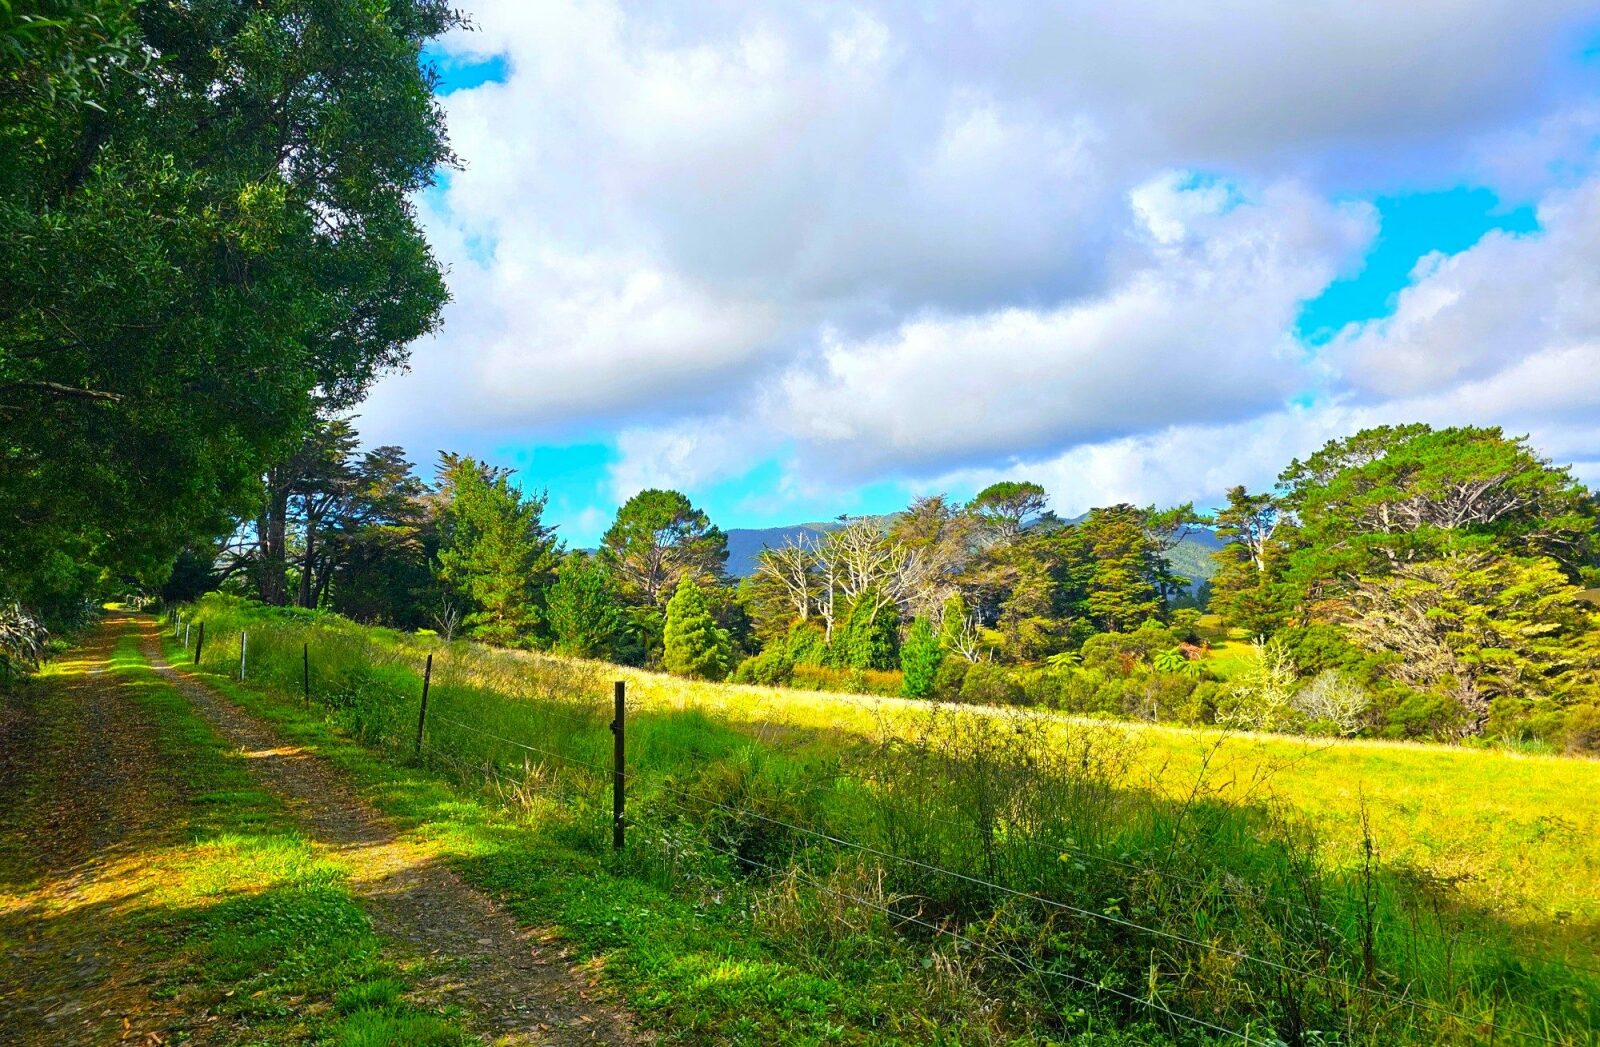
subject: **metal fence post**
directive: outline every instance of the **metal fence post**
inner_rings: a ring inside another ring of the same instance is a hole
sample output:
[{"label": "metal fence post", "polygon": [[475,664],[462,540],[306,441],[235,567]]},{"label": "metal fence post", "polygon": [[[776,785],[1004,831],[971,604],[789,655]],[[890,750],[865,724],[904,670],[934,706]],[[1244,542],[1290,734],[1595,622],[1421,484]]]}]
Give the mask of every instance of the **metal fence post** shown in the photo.
[{"label": "metal fence post", "polygon": [[610,726],[614,737],[612,786],[613,800],[613,849],[621,850],[624,845],[625,809],[625,682],[619,680],[614,683],[614,719]]},{"label": "metal fence post", "polygon": [[193,658],[193,664],[198,665],[200,661],[203,645],[205,633],[205,622],[201,621],[199,628]]},{"label": "metal fence post", "polygon": [[310,702],[309,691],[309,644],[307,641],[303,646],[303,686],[304,700],[308,706]]},{"label": "metal fence post", "polygon": [[429,653],[426,660],[421,702],[414,749],[414,754],[419,757],[423,741],[428,695],[430,686],[433,655]]},{"label": "metal fence post", "polygon": [[242,683],[245,679],[246,671],[247,633],[245,630],[241,630],[240,658],[239,679]]}]

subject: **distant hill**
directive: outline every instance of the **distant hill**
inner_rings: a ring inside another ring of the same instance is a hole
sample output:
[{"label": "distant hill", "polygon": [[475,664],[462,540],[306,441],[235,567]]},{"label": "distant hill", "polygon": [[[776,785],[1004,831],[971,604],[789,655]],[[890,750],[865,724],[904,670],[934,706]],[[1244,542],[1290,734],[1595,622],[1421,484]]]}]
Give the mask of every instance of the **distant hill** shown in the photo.
[{"label": "distant hill", "polygon": [[[841,525],[834,522],[811,522],[799,524],[756,529],[732,528],[725,531],[728,541],[728,573],[736,577],[745,577],[754,573],[758,554],[765,548],[780,548],[806,536],[817,537]],[[1215,574],[1216,566],[1211,554],[1225,544],[1209,530],[1197,528],[1190,532],[1169,554],[1169,561],[1178,572],[1196,582],[1207,580]]]},{"label": "distant hill", "polygon": [[837,528],[840,524],[829,522],[815,522],[758,529],[732,528],[725,531],[728,541],[727,572],[736,577],[745,577],[755,573],[758,555],[764,548],[779,548],[797,541],[806,536],[815,537]]}]

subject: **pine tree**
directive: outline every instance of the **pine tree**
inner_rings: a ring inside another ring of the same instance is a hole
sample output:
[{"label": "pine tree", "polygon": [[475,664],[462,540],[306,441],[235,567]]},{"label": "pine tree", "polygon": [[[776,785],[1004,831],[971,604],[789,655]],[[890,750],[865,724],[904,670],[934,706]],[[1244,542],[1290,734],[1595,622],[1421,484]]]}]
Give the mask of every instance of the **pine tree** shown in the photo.
[{"label": "pine tree", "polygon": [[664,665],[669,672],[694,678],[720,680],[727,674],[731,655],[729,634],[718,626],[703,592],[693,580],[686,576],[681,578],[673,595],[668,602],[664,632]]},{"label": "pine tree", "polygon": [[561,653],[579,657],[615,659],[627,629],[627,620],[614,587],[603,567],[587,556],[575,554],[560,567],[556,581],[547,594],[546,615],[555,650]]},{"label": "pine tree", "polygon": [[928,619],[924,617],[917,617],[910,628],[900,653],[900,662],[904,678],[903,695],[914,698],[925,697],[933,692],[938,672],[944,656],[940,641]]},{"label": "pine tree", "polygon": [[544,494],[527,496],[509,483],[509,472],[486,468],[470,458],[457,459],[442,478],[450,496],[443,512],[443,541],[438,555],[440,578],[467,599],[473,608],[463,621],[473,636],[488,643],[512,645],[530,642],[541,622],[540,600],[551,581],[559,553],[552,528],[544,526],[541,519],[545,503]]}]

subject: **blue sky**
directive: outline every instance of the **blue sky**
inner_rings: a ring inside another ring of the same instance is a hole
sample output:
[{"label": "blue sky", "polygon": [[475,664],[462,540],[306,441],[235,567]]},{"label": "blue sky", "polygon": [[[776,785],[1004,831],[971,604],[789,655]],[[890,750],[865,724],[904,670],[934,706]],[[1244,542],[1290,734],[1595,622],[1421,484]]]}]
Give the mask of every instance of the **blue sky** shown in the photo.
[{"label": "blue sky", "polygon": [[1514,11],[1487,0],[1434,9],[1291,12],[1263,0],[1196,17],[1187,5],[931,4],[917,17],[897,4],[704,6],[483,0],[468,6],[477,28],[431,48],[454,145],[466,164],[417,202],[455,294],[441,333],[416,345],[411,372],[381,382],[359,423],[371,440],[404,444],[422,464],[443,446],[516,467],[525,484],[550,490],[549,516],[575,545],[592,545],[622,498],[644,486],[678,486],[725,526],[763,526],[893,509],[934,490],[964,497],[994,479],[1021,475],[1044,482],[1064,514],[1112,501],[1212,503],[1233,482],[1264,486],[1288,458],[1359,426],[1397,420],[1506,425],[1592,481],[1600,478],[1600,311],[1587,306],[1600,267],[1600,101],[1594,12],[1558,1]]}]

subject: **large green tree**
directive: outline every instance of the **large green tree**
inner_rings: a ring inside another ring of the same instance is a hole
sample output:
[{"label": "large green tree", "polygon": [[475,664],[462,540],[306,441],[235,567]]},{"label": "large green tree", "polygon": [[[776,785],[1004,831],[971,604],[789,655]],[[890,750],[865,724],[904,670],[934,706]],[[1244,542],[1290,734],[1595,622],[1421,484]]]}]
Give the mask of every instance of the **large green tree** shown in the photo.
[{"label": "large green tree", "polygon": [[563,562],[547,595],[547,618],[554,649],[561,653],[579,657],[617,660],[619,651],[627,642],[628,622],[609,574],[593,558],[581,553],[573,553]]},{"label": "large green tree", "polygon": [[614,522],[604,534],[599,556],[628,600],[643,607],[662,607],[684,577],[703,584],[721,581],[727,558],[727,537],[679,491],[650,489],[637,493],[619,508]]},{"label": "large green tree", "polygon": [[460,21],[443,0],[265,0],[252,4],[194,1],[46,0],[0,11],[0,454],[0,515],[8,540],[0,545],[0,586],[26,597],[63,585],[63,568],[155,576],[196,535],[224,533],[230,517],[252,509],[265,467],[290,453],[314,417],[354,404],[376,376],[405,363],[408,342],[435,326],[447,292],[414,217],[410,200],[450,158],[429,74],[418,67],[422,44]]},{"label": "large green tree", "polygon": [[1600,699],[1600,633],[1594,608],[1578,598],[1579,591],[1549,557],[1516,557],[1487,552],[1458,552],[1428,560],[1405,562],[1378,577],[1352,582],[1348,628],[1358,644],[1384,657],[1381,672],[1407,687],[1452,699],[1460,709],[1459,730],[1463,735],[1480,733],[1493,707],[1504,704],[1503,719],[1516,720],[1516,709],[1545,703],[1561,708]]},{"label": "large green tree", "polygon": [[441,514],[441,544],[438,556],[440,579],[468,601],[469,609],[463,621],[473,635],[487,642],[509,646],[535,642],[543,619],[542,603],[560,558],[554,530],[541,522],[546,496],[526,494],[511,484],[509,471],[486,468],[468,457],[453,459],[441,481],[450,494]]}]

